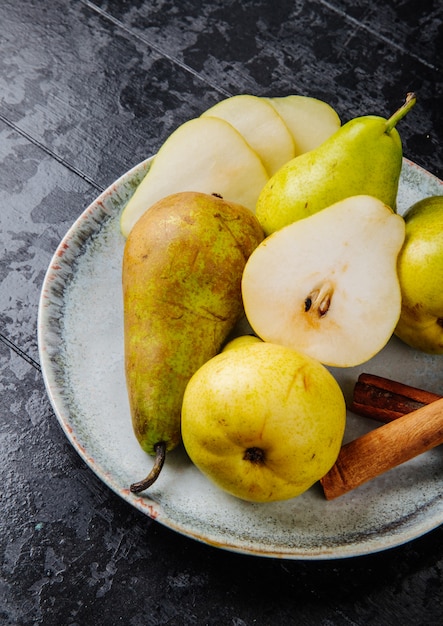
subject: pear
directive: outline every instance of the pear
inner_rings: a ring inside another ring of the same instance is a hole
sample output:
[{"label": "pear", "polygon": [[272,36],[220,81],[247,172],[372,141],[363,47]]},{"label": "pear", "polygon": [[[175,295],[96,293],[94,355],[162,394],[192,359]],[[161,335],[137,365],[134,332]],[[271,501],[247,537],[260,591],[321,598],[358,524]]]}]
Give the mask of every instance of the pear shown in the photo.
[{"label": "pear", "polygon": [[289,95],[282,97],[272,97],[267,99],[281,117],[291,133],[295,144],[295,157],[316,148],[340,128],[341,122],[337,112],[326,102],[312,97],[299,95]]},{"label": "pear", "polygon": [[409,208],[404,214],[406,226],[406,238],[398,259],[398,269],[402,298],[402,306],[400,318],[394,333],[407,344],[421,351],[431,354],[443,354],[443,196],[430,196],[422,199]]},{"label": "pear", "polygon": [[397,257],[405,237],[405,226],[403,218],[379,200],[370,196],[354,196],[341,201],[311,216],[288,225],[265,239],[250,256],[243,273],[242,290],[246,316],[254,332],[263,340],[287,346],[304,353],[329,366],[348,367],[363,363],[380,351],[390,339],[400,315],[401,297],[396,265]]},{"label": "pear", "polygon": [[185,390],[182,413],[182,429],[184,446],[191,460],[209,480],[228,493],[244,500],[256,502],[269,502],[293,498],[300,495],[326,474],[336,461],[342,442],[346,418],[346,408],[342,391],[330,372],[317,361],[286,347],[263,342],[259,342],[223,352],[208,361],[193,375]]},{"label": "pear", "polygon": [[223,119],[232,125],[243,137],[261,159],[269,175],[273,175],[279,168],[295,156],[294,143],[292,136],[285,123],[276,110],[264,99],[254,95],[242,94],[222,100],[201,115],[205,117],[210,116]]},{"label": "pear", "polygon": [[127,237],[132,227],[145,211],[156,202],[166,196],[183,191],[195,191],[222,196],[226,200],[238,203],[253,211],[260,191],[269,178],[263,163],[237,130],[224,120],[212,117],[200,117],[184,123],[169,136],[156,155],[152,165],[122,212],[120,226],[122,234]]},{"label": "pear", "polygon": [[175,448],[181,440],[180,417],[183,394],[188,380],[203,363],[218,353],[243,312],[241,293],[241,278],[246,260],[263,238],[263,232],[253,213],[247,208],[210,195],[194,192],[183,192],[166,197],[154,205],[137,221],[125,242],[122,271],[124,310],[125,366],[128,394],[134,432],[142,448],[149,454],[156,456],[154,466],[146,479],[131,486],[133,492],[143,491],[155,481],[163,465],[166,451]]},{"label": "pear", "polygon": [[247,334],[245,335],[241,335],[229,340],[224,346],[222,351],[226,351],[229,350],[234,349],[259,342],[263,341],[256,336],[251,334]]},{"label": "pear", "polygon": [[402,146],[400,136],[395,126],[407,113],[416,102],[415,94],[408,94],[404,105],[387,120],[381,117],[370,115],[353,119],[342,126],[318,147],[291,160],[278,171],[265,185],[259,196],[256,208],[256,214],[267,235],[295,221],[313,214],[347,197],[357,195],[370,195],[376,197],[395,210],[399,180],[402,164]]}]

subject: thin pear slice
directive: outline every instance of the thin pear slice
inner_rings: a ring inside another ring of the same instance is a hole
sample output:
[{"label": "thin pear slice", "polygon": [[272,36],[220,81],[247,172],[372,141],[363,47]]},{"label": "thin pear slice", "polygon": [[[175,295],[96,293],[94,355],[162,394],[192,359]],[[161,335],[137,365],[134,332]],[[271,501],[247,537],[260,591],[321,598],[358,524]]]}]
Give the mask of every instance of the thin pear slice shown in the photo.
[{"label": "thin pear slice", "polygon": [[294,140],[287,126],[274,107],[263,98],[247,94],[241,94],[221,101],[203,113],[203,117],[211,116],[223,119],[235,127],[261,159],[270,177],[283,165],[295,156]]},{"label": "thin pear slice", "polygon": [[150,169],[123,210],[120,225],[122,234],[127,237],[133,226],[148,208],[161,199],[174,193],[190,191],[221,195],[225,200],[240,204],[254,211],[258,195],[269,178],[261,160],[238,132],[226,121],[211,117],[200,117],[186,122],[171,134],[159,150]]},{"label": "thin pear slice", "polygon": [[291,347],[311,356],[326,365],[345,367],[364,363],[381,350],[390,339],[400,315],[401,297],[396,262],[405,237],[404,219],[376,198],[369,196],[354,196],[341,201],[318,213],[287,226],[271,235],[258,246],[247,262],[242,279],[242,292],[246,316],[255,333],[263,340]]},{"label": "thin pear slice", "polygon": [[297,95],[290,95],[285,97],[275,97],[267,99],[284,121],[291,133],[295,144],[295,157],[319,146],[341,126],[340,118],[334,109],[324,101],[312,97]]}]

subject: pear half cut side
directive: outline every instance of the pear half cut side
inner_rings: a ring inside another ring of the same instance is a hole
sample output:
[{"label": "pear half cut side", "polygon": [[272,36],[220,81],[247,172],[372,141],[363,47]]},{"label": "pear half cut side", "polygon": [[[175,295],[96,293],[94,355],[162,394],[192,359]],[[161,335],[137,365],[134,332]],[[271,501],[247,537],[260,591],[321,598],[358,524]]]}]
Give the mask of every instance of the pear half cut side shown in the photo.
[{"label": "pear half cut side", "polygon": [[150,169],[135,191],[122,212],[120,224],[122,234],[127,237],[138,219],[155,203],[172,194],[182,192],[197,192],[218,195],[225,200],[242,205],[254,212],[258,195],[268,179],[268,175],[260,159],[234,127],[224,120],[213,117],[200,117],[184,123],[169,136],[156,155]]},{"label": "pear half cut side", "polygon": [[311,216],[288,225],[265,239],[252,254],[245,267],[242,280],[242,293],[246,316],[254,332],[263,340],[287,346],[309,355],[326,365],[341,367],[350,367],[366,362],[384,347],[392,335],[400,315],[401,305],[401,294],[397,270],[397,258],[405,237],[404,220],[389,207],[372,196],[361,195],[347,198]]}]

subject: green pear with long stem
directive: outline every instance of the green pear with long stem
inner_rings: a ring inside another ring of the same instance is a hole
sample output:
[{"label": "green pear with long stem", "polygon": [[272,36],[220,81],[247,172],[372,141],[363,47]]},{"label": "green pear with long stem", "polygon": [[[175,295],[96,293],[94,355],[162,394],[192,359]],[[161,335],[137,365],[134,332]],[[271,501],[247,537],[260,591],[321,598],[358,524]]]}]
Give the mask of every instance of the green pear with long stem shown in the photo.
[{"label": "green pear with long stem", "polygon": [[131,485],[131,492],[138,493],[146,489],[156,480],[163,466],[166,452],[176,447],[181,442],[181,415],[182,399],[187,382],[198,368],[220,351],[243,312],[241,292],[241,277],[247,259],[263,238],[263,231],[251,210],[212,195],[194,192],[182,192],[164,198],[147,210],[130,231],[124,249],[122,274],[124,310],[125,371],[133,429],[139,444],[149,454],[155,456],[155,462],[145,479]]},{"label": "green pear with long stem", "polygon": [[315,213],[347,197],[358,195],[370,195],[377,198],[395,210],[403,154],[401,138],[396,128],[397,123],[409,112],[416,102],[416,95],[410,92],[402,106],[388,119],[372,115],[355,118],[346,123],[318,147],[291,160],[270,178],[260,193],[256,207],[256,214],[267,236],[291,223]]}]

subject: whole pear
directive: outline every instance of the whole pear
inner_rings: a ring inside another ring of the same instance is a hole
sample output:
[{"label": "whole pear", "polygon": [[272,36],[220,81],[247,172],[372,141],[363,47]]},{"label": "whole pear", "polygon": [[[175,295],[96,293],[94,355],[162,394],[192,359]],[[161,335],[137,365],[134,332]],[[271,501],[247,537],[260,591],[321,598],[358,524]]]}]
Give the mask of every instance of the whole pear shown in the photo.
[{"label": "whole pear", "polygon": [[224,346],[222,351],[225,351],[242,347],[246,345],[250,345],[262,341],[260,338],[252,334],[248,334],[244,335],[241,335],[229,340]]},{"label": "whole pear", "polygon": [[431,196],[421,200],[409,208],[404,215],[406,226],[406,237],[398,259],[398,272],[402,297],[402,304],[400,318],[394,333],[407,344],[426,353],[435,354],[443,354],[443,196]]},{"label": "whole pear", "polygon": [[133,493],[145,490],[157,477],[163,464],[166,451],[173,449],[181,441],[180,418],[183,394],[188,380],[200,366],[220,351],[229,334],[242,314],[241,278],[246,260],[263,238],[263,232],[252,211],[244,207],[204,193],[182,192],[167,197],[155,204],[136,222],[125,243],[122,272],[124,308],[124,345],[126,378],[133,428],[140,445],[149,454],[157,456],[154,466],[146,479],[131,486]]},{"label": "whole pear", "polygon": [[395,126],[415,104],[415,94],[408,94],[404,105],[388,119],[372,115],[355,118],[347,122],[318,147],[291,160],[269,179],[259,195],[256,207],[256,214],[267,236],[268,235],[293,222],[313,214],[347,197],[357,195],[369,195],[374,196],[395,210],[399,180],[402,164],[402,146],[400,136]]},{"label": "whole pear", "polygon": [[341,389],[329,371],[317,361],[289,348],[265,342],[256,342],[223,352],[207,362],[197,371],[188,383],[183,400],[182,423],[183,442],[190,459],[212,482],[225,491],[241,499],[257,502],[284,500],[300,495],[326,474],[335,462],[341,446],[346,421],[346,406]]}]

